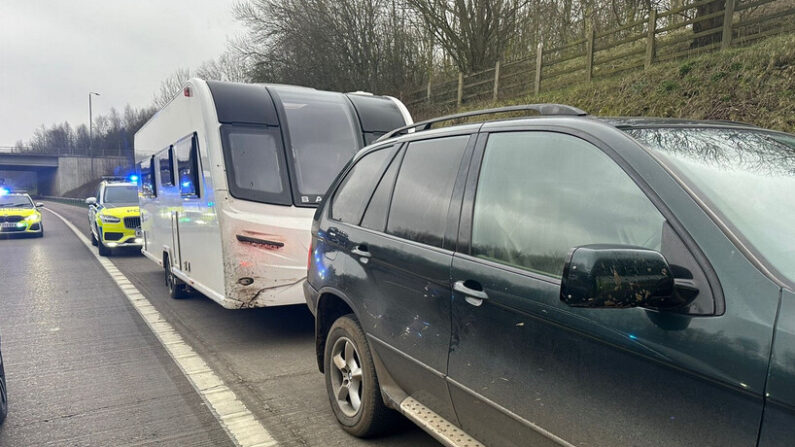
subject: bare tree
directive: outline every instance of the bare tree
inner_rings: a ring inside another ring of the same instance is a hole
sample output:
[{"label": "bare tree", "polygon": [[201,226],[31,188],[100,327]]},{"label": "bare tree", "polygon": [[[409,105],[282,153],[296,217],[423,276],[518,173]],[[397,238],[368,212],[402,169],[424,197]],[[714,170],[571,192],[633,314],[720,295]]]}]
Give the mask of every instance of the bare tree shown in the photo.
[{"label": "bare tree", "polygon": [[432,32],[438,42],[453,59],[460,70],[466,72],[478,71],[491,67],[499,59],[513,37],[517,26],[517,13],[528,4],[529,0],[405,0],[408,4],[420,13],[429,31]]}]

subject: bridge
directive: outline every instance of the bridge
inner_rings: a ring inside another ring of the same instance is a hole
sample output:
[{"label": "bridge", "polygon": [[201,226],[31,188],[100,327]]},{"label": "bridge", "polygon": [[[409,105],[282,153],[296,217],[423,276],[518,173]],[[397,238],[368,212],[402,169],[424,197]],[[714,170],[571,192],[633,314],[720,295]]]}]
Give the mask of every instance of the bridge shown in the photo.
[{"label": "bridge", "polygon": [[115,175],[124,174],[131,169],[132,164],[129,158],[122,156],[86,156],[70,154],[52,153],[41,153],[26,151],[20,151],[15,148],[0,147],[0,183],[16,189],[26,190],[33,194],[51,196],[61,196],[68,192],[97,180],[104,175]]}]

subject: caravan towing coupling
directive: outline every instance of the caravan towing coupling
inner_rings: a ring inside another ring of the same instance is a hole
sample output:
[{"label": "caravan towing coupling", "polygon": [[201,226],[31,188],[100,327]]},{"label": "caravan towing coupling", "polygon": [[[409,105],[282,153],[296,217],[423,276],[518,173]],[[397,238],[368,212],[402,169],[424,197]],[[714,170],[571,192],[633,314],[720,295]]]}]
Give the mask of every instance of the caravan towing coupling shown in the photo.
[{"label": "caravan towing coupling", "polygon": [[135,151],[139,181],[143,254],[162,266],[171,296],[178,299],[193,288],[229,309],[303,304],[302,284],[305,280],[312,216],[332,181],[357,151],[391,130],[413,122],[405,106],[395,98],[361,93],[340,93],[283,85],[245,84],[191,79],[171,102],[151,118],[135,135]]}]

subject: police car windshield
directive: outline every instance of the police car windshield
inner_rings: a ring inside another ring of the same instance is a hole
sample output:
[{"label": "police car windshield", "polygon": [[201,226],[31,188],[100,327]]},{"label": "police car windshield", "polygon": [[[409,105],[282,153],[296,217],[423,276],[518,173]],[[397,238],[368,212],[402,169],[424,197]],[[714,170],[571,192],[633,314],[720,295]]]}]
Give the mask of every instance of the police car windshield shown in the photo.
[{"label": "police car windshield", "polygon": [[0,195],[0,208],[34,208],[34,205],[31,200],[27,196],[18,194],[12,194],[8,195]]},{"label": "police car windshield", "polygon": [[136,185],[113,185],[111,186],[107,186],[104,193],[104,204],[138,204],[138,190]]}]

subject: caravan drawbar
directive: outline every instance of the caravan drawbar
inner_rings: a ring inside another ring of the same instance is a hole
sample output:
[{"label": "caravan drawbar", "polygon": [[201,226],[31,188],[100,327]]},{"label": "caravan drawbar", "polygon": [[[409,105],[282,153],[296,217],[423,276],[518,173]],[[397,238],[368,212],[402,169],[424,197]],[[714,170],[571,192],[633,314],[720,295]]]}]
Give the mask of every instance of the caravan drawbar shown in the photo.
[{"label": "caravan drawbar", "polygon": [[205,81],[193,78],[173,100],[158,112],[135,134],[135,153],[139,178],[139,196],[144,255],[162,266],[171,296],[177,299],[193,288],[229,309],[272,306],[305,303],[301,286],[305,278],[312,217],[332,181],[357,151],[387,132],[413,122],[405,106],[396,98],[359,93],[339,93],[292,86]]}]

